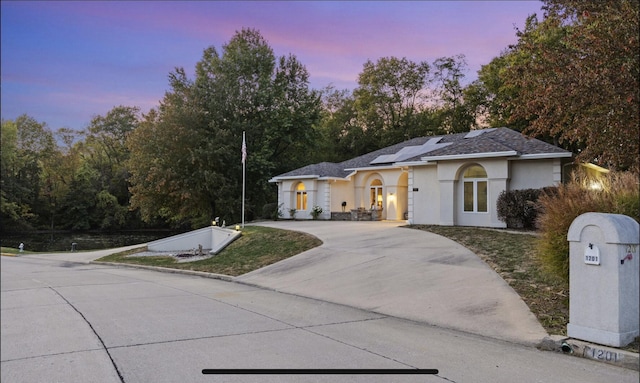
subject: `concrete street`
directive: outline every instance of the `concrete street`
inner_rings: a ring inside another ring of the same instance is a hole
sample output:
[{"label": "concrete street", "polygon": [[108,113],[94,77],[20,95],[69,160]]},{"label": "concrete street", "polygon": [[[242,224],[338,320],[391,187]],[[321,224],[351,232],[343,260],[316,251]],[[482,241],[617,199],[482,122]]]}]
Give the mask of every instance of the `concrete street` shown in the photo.
[{"label": "concrete street", "polygon": [[[82,262],[73,262],[54,256],[1,257],[1,352],[0,369],[3,382],[370,382],[638,382],[638,372],[557,353],[540,351],[525,345],[393,317],[388,315],[237,283],[184,275],[84,263],[92,256],[76,253],[67,255]],[[317,369],[340,368],[436,368],[439,375],[201,375],[202,369],[247,369],[252,368]]]}]

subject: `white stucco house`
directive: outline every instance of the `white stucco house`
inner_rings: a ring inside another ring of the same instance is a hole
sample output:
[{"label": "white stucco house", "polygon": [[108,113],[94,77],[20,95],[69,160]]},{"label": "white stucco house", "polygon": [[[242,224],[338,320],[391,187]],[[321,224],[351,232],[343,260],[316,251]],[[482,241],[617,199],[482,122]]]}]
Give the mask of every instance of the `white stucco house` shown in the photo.
[{"label": "white stucco house", "polygon": [[562,180],[563,165],[571,161],[572,153],[534,138],[529,138],[516,131],[506,128],[492,128],[457,134],[416,138],[339,163],[322,163],[310,165],[273,177],[270,181],[278,185],[278,203],[283,211],[296,208],[296,219],[312,219],[311,211],[315,205],[322,208],[321,220],[339,216],[354,219],[373,215],[373,219],[405,220],[412,224],[425,224],[494,227],[502,228],[507,226],[497,218],[496,201],[501,191],[543,187],[559,184]]}]

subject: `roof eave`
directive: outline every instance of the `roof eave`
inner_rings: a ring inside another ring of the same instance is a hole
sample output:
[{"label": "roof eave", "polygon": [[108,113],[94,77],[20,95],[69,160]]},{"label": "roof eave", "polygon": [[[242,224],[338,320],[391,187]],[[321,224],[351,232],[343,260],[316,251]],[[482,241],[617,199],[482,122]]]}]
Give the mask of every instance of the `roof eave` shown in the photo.
[{"label": "roof eave", "polygon": [[289,180],[312,179],[316,179],[320,181],[327,181],[325,180],[334,181],[348,181],[348,179],[343,177],[330,176],[308,175],[302,175],[298,176],[277,176],[272,178],[267,182],[275,183],[284,181]]},{"label": "roof eave", "polygon": [[374,166],[364,167],[350,168],[346,168],[343,170],[352,172],[348,175],[350,176],[356,172],[359,171],[383,170],[387,170],[396,169],[402,166],[401,165],[397,165],[397,163],[394,163],[389,165],[383,166]]},{"label": "roof eave", "polygon": [[346,178],[331,176],[325,176],[327,177],[322,177],[316,178],[320,181],[348,181],[348,179]]},{"label": "roof eave", "polygon": [[317,179],[321,177],[318,175],[301,175],[299,176],[278,176],[271,178],[268,182],[274,183],[283,181],[288,180],[309,179]]},{"label": "roof eave", "polygon": [[432,161],[459,160],[483,158],[509,157],[518,155],[517,151],[503,151],[501,152],[486,152],[482,153],[462,154],[449,155],[433,156],[425,156],[420,159],[425,162]]},{"label": "roof eave", "polygon": [[569,152],[564,152],[560,153],[544,153],[528,154],[524,154],[519,156],[519,159],[543,159],[564,158],[569,158],[573,156],[573,153]]},{"label": "roof eave", "polygon": [[404,167],[419,166],[434,165],[436,164],[432,162],[418,161],[407,161],[405,162],[397,162],[396,165]]}]

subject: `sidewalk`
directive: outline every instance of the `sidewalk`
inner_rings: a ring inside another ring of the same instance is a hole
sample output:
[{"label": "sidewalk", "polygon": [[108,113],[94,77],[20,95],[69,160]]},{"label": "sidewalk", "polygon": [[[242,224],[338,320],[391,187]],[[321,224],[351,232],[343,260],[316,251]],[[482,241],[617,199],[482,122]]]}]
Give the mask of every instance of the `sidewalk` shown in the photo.
[{"label": "sidewalk", "polygon": [[26,258],[46,259],[47,260],[64,261],[84,263],[89,263],[94,260],[101,258],[105,256],[132,249],[145,246],[145,244],[138,244],[134,245],[117,248],[99,250],[75,252],[44,253],[30,254],[19,254],[18,256]]}]

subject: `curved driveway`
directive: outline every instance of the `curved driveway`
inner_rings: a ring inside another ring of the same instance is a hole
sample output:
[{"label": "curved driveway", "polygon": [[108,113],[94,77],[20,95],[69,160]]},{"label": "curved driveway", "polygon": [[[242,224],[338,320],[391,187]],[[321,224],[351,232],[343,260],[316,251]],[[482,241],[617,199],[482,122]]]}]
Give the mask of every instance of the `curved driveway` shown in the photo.
[{"label": "curved driveway", "polygon": [[268,288],[278,291],[345,305],[396,317],[408,319],[476,334],[524,344],[536,344],[548,335],[519,296],[503,279],[471,251],[455,242],[436,234],[400,227],[400,222],[279,221],[258,223],[260,225],[304,232],[317,236],[323,241],[323,245],[283,261],[235,278],[236,281]]}]

